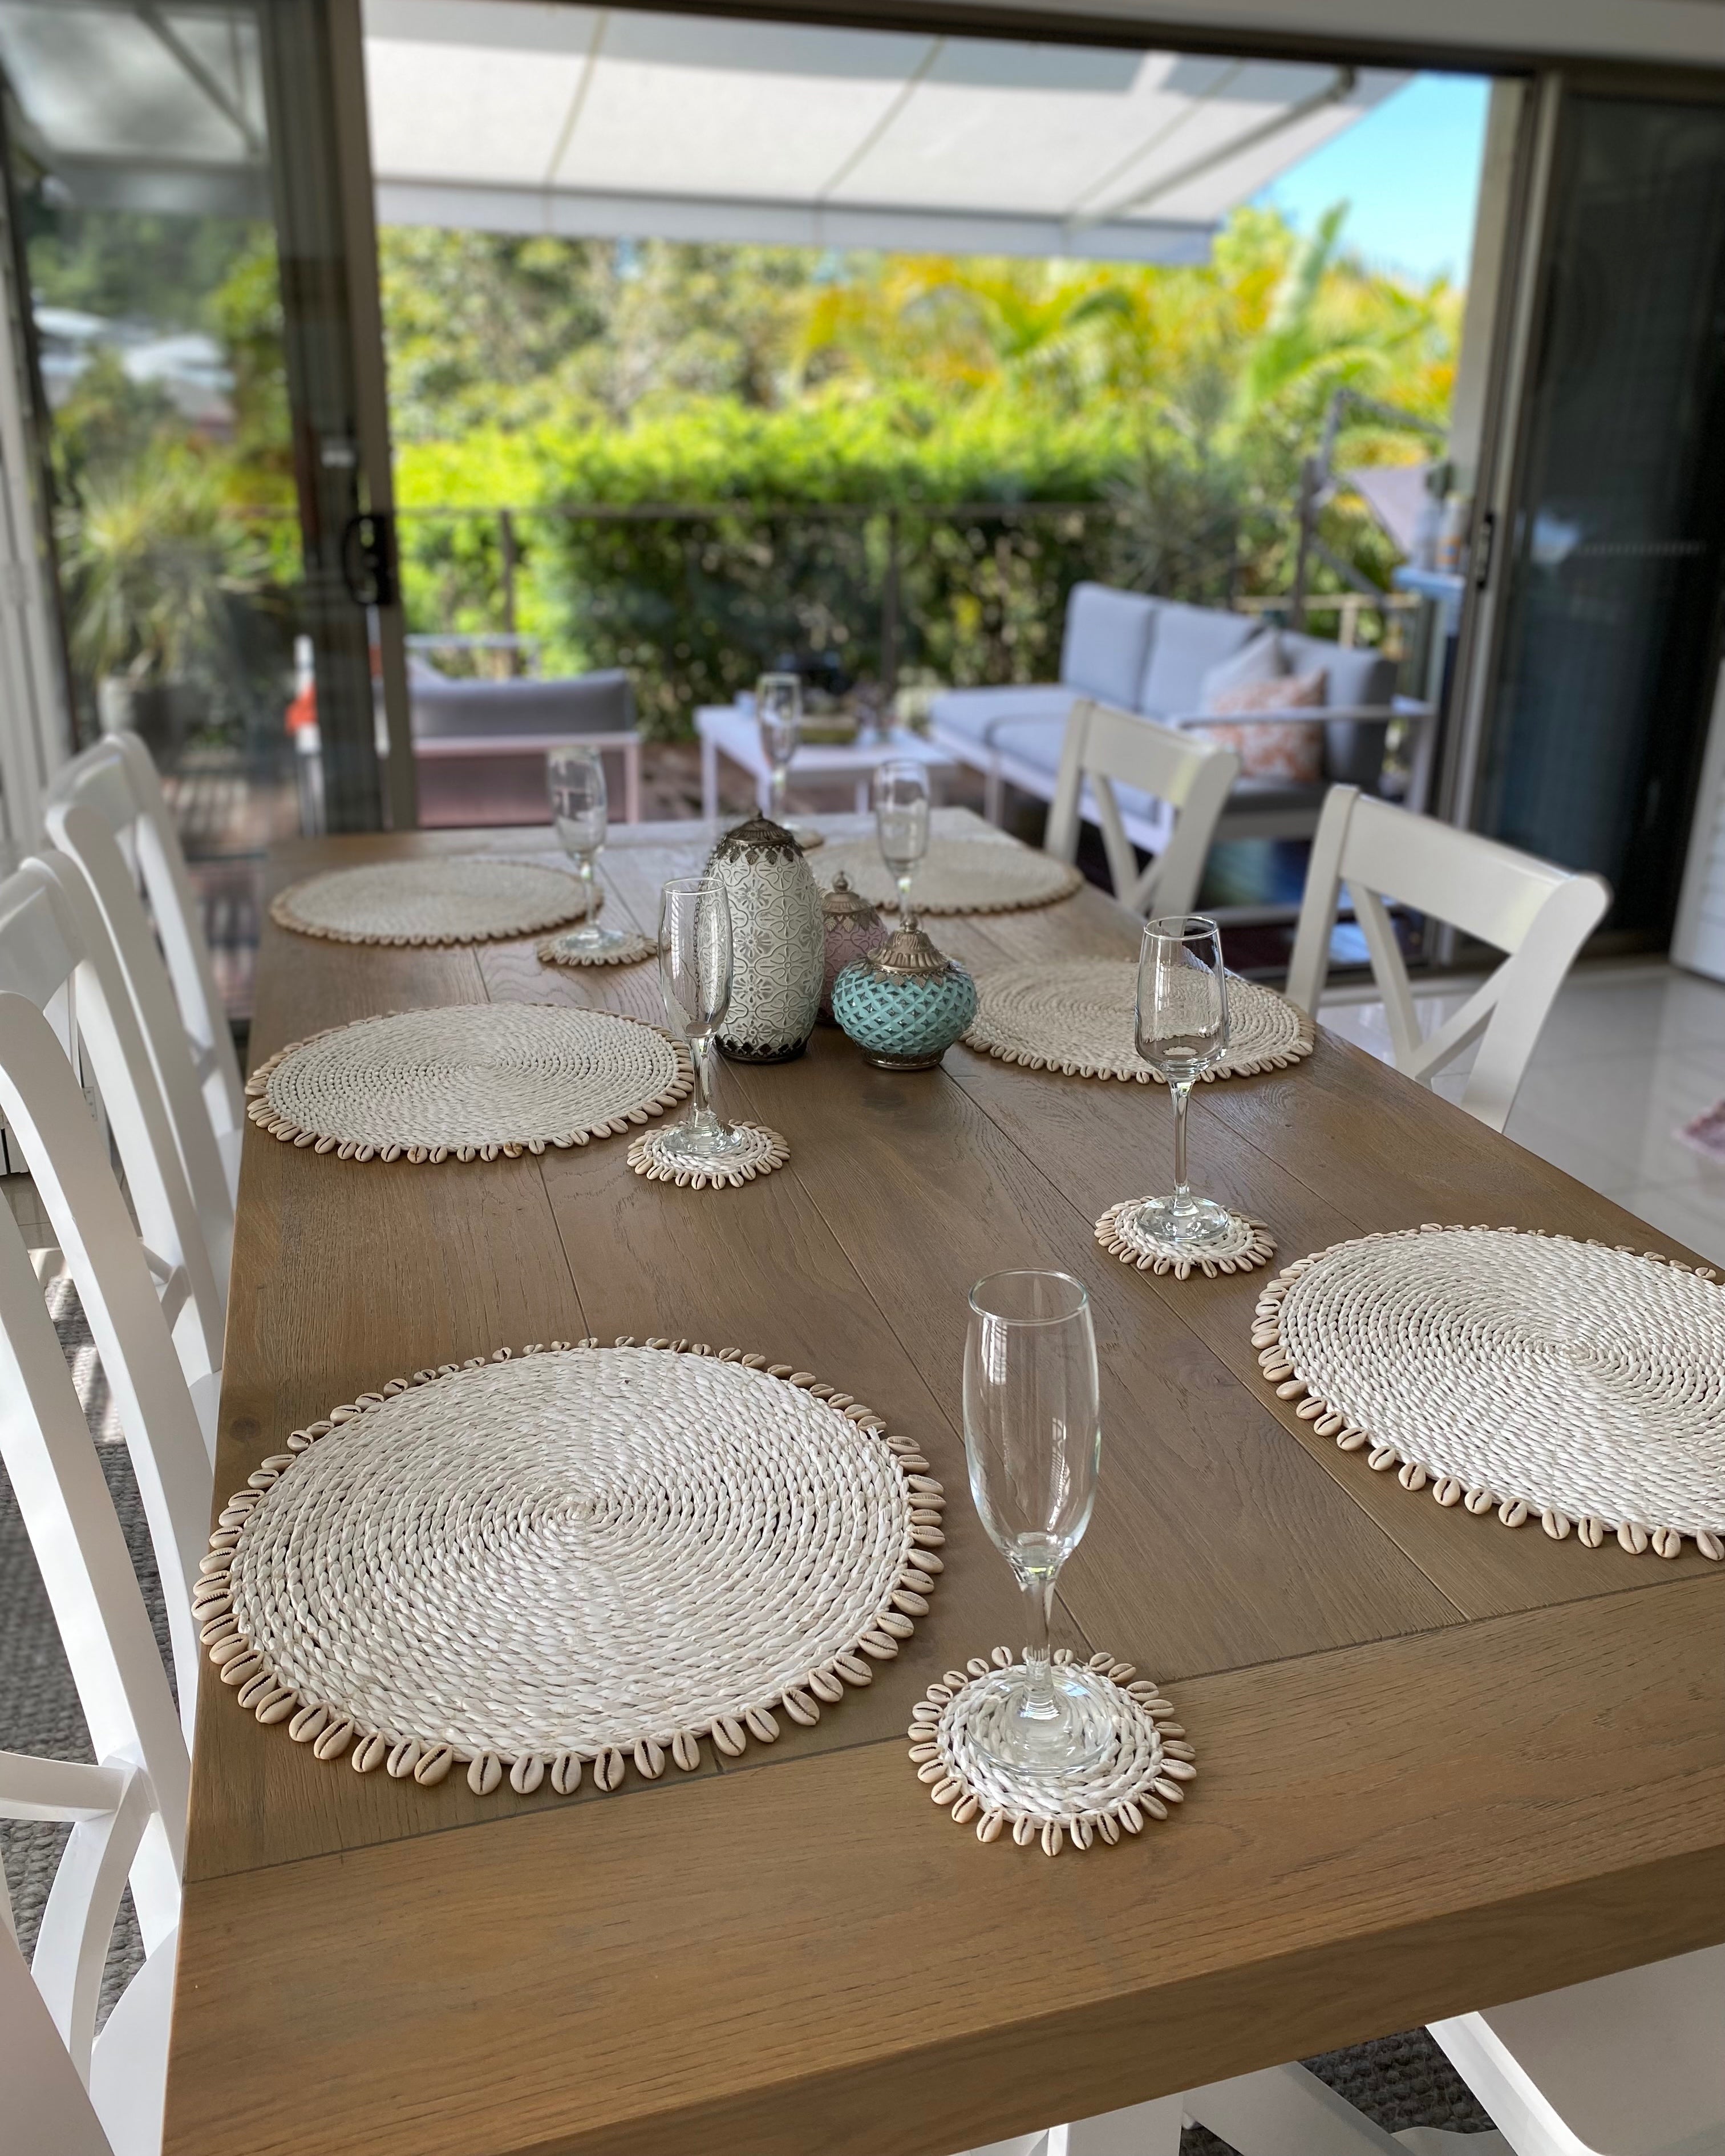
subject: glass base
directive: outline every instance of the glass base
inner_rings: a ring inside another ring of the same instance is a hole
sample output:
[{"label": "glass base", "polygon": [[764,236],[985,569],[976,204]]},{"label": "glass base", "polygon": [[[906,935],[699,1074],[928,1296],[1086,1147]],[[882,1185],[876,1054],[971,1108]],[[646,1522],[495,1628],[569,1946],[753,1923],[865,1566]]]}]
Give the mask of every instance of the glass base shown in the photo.
[{"label": "glass base", "polygon": [[1142,1235],[1185,1249],[1200,1250],[1227,1240],[1237,1232],[1235,1219],[1228,1209],[1209,1199],[1189,1197],[1182,1204],[1170,1195],[1147,1199],[1131,1217],[1130,1225]]},{"label": "glass base", "polygon": [[1030,1713],[1030,1672],[1020,1663],[1001,1671],[980,1686],[971,1718],[970,1736],[978,1752],[999,1768],[1017,1774],[1055,1774],[1091,1766],[1106,1756],[1115,1739],[1114,1709],[1109,1691],[1091,1671],[1070,1665],[1054,1664],[1051,1672],[1055,1707],[1052,1716]]},{"label": "glass base", "polygon": [[619,948],[629,940],[627,933],[614,927],[590,924],[579,925],[561,932],[557,940],[566,949],[574,952],[598,953]]},{"label": "glass base", "polygon": [[690,1118],[674,1127],[670,1137],[677,1153],[687,1158],[719,1162],[746,1148],[748,1141],[743,1135],[711,1115]]}]

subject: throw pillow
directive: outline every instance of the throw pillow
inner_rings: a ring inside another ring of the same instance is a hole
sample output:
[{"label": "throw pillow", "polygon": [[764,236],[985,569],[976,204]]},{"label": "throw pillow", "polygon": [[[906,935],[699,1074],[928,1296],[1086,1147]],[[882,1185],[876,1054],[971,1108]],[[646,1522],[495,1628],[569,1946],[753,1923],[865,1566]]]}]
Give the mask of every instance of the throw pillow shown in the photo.
[{"label": "throw pillow", "polygon": [[[1209,725],[1191,729],[1240,756],[1241,778],[1296,786],[1317,786],[1324,778],[1324,737],[1322,721],[1301,724],[1280,721],[1272,724]],[[1322,668],[1301,675],[1244,681],[1219,687],[1206,696],[1205,711],[1222,716],[1300,709],[1322,709],[1327,699],[1327,673]]]}]

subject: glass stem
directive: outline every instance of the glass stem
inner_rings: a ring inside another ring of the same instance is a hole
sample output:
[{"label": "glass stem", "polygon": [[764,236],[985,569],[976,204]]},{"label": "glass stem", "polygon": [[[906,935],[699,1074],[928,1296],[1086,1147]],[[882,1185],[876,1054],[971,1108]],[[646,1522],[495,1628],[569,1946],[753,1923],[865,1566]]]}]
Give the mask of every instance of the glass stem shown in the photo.
[{"label": "glass stem", "polygon": [[1192,1200],[1188,1182],[1187,1159],[1187,1114],[1192,1081],[1171,1079],[1168,1085],[1174,1107],[1174,1167],[1175,1185],[1173,1209],[1177,1214],[1191,1210]]},{"label": "glass stem", "polygon": [[771,772],[769,798],[771,803],[770,814],[772,820],[783,824],[784,821],[788,767],[775,764]]},{"label": "glass stem", "polygon": [[716,1120],[712,1105],[711,1077],[710,1061],[711,1045],[710,1034],[692,1040],[690,1044],[696,1081],[694,1109],[690,1119],[692,1123],[703,1127],[709,1126]]},{"label": "glass stem", "polygon": [[593,920],[595,891],[595,881],[593,861],[592,855],[583,855],[580,864],[580,871],[583,896],[583,928],[591,927]]},{"label": "glass stem", "polygon": [[1023,1659],[1029,1677],[1022,1712],[1028,1718],[1041,1721],[1055,1719],[1060,1711],[1052,1681],[1050,1629],[1052,1598],[1057,1573],[1052,1569],[1020,1572],[1019,1583],[1024,1599],[1027,1635]]},{"label": "glass stem", "polygon": [[910,896],[912,878],[911,872],[903,872],[896,876],[898,896],[898,912],[901,923],[906,919],[910,911]]}]

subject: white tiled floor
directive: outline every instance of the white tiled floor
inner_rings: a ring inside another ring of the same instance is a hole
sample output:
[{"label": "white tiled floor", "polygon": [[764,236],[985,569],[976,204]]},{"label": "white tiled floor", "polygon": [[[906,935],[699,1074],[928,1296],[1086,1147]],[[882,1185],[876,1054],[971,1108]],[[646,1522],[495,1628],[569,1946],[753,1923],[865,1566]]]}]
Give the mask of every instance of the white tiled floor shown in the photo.
[{"label": "white tiled floor", "polygon": [[[1675,1131],[1725,1095],[1725,988],[1656,961],[1578,969],[1561,993],[1541,1037],[1507,1125],[1507,1135],[1713,1261],[1725,1264],[1725,1171],[1677,1140]],[[1322,1006],[1323,1024],[1388,1061],[1390,1055],[1381,1005],[1366,992],[1344,992]],[[1421,1029],[1429,1031],[1465,999],[1471,983],[1420,999]],[[1463,1078],[1453,1070],[1440,1079],[1437,1090],[1458,1098]]]}]

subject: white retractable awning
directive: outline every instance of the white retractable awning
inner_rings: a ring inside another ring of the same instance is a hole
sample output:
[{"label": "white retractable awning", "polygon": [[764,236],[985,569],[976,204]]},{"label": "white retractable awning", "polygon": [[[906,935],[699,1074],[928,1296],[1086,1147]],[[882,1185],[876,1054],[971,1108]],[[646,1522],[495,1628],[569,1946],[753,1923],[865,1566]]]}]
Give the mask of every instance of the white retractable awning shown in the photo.
[{"label": "white retractable awning", "polygon": [[382,220],[509,231],[1171,261],[1202,259],[1226,213],[1408,80],[1389,71],[1051,44],[922,36],[511,0],[366,0],[364,17],[373,158]]}]

